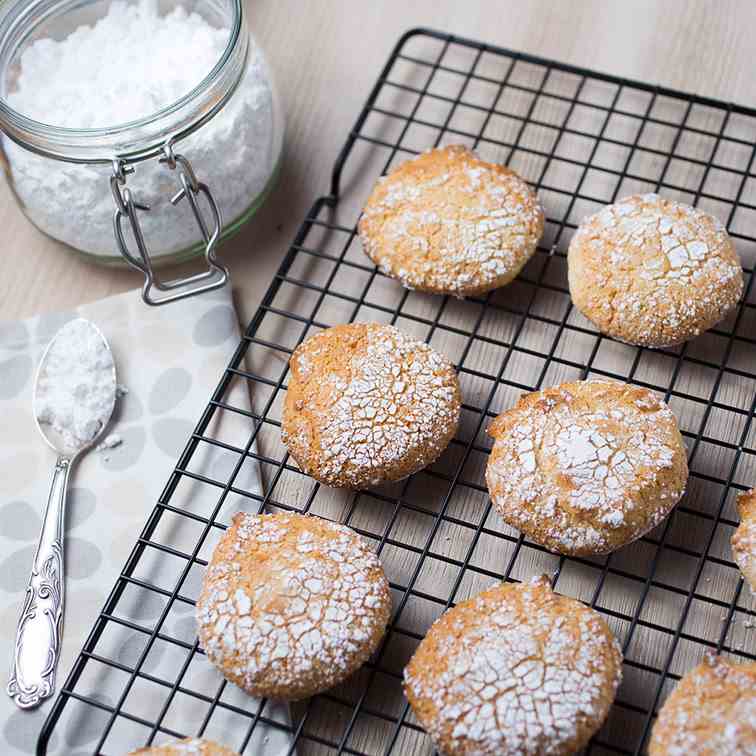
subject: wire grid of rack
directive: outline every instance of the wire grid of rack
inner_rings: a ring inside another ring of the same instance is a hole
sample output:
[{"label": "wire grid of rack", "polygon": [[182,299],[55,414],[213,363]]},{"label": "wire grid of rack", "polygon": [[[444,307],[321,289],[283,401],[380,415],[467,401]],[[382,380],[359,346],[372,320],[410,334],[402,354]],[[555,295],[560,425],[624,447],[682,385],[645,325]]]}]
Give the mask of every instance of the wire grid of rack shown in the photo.
[{"label": "wire grid of rack", "polygon": [[[186,734],[214,735],[243,753],[258,752],[254,732],[264,727],[291,732],[290,753],[431,753],[431,743],[412,715],[401,692],[401,670],[432,621],[444,610],[496,580],[517,580],[548,571],[556,589],[598,609],[616,632],[625,653],[624,680],[607,722],[586,750],[592,754],[642,752],[659,706],[675,683],[709,648],[741,660],[756,660],[756,606],[731,559],[728,540],[737,524],[733,496],[756,480],[756,297],[752,284],[756,245],[756,111],[592,72],[428,30],[412,30],[398,42],[335,162],[331,193],[315,201],[187,445],[54,706],[40,739],[39,753],[72,709],[95,723],[95,751],[105,753],[115,730],[132,727],[135,746]],[[209,665],[192,635],[178,637],[169,628],[172,611],[191,609],[212,545],[239,506],[255,511],[292,509],[342,520],[373,543],[388,571],[395,609],[385,640],[371,661],[347,683],[292,708],[289,722],[275,716],[268,702],[250,700],[217,675],[212,686],[192,684],[193,665]],[[484,483],[488,421],[523,393],[565,380],[605,375],[653,389],[676,411],[688,448],[691,474],[688,492],[673,515],[648,536],[605,558],[572,559],[550,554],[501,522],[492,511]],[[320,328],[351,320],[388,321],[444,350],[458,366],[464,401],[460,433],[437,463],[405,481],[360,492],[337,491],[320,486],[297,470],[279,441],[280,419],[289,355],[297,344]],[[362,253],[355,231],[360,209],[377,176],[421,150],[455,141],[475,148],[482,157],[512,165],[538,189],[547,213],[546,233],[537,254],[514,283],[485,297],[458,300],[410,292],[379,273]],[[745,296],[737,311],[715,329],[680,348],[655,351],[623,345],[601,336],[569,303],[565,249],[580,218],[620,196],[653,190],[712,211],[727,224],[745,263]],[[126,591],[158,595],[163,603],[153,623],[135,622],[118,615]],[[210,432],[212,418],[227,412],[247,417],[250,431],[246,446],[232,445]],[[100,648],[110,627],[143,639],[134,662],[125,666]],[[120,673],[118,695],[106,702],[86,682],[92,665]],[[223,475],[198,474],[191,467],[199,446],[230,456]],[[139,684],[163,690],[162,705],[150,712],[134,713]],[[171,675],[154,674],[149,655],[159,643],[177,654]],[[244,464],[260,464],[263,490],[247,491],[234,484]],[[246,383],[254,399],[251,413],[228,400],[231,386]],[[199,708],[190,722],[170,718],[177,698],[190,698]],[[176,564],[171,576],[157,579],[139,567],[149,559]],[[191,505],[186,483],[209,493],[201,506]],[[192,535],[179,546],[174,533],[188,522]]]}]

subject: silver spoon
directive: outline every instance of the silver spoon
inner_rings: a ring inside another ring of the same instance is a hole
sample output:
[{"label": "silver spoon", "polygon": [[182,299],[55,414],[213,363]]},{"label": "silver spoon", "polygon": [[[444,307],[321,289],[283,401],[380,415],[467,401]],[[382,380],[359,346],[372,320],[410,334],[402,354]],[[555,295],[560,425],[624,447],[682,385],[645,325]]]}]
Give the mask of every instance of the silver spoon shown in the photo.
[{"label": "silver spoon", "polygon": [[42,356],[36,378],[34,398],[34,414],[38,429],[49,446],[58,454],[40,536],[17,630],[10,678],[6,690],[20,708],[34,707],[53,694],[62,633],[64,588],[63,553],[64,513],[68,475],[76,458],[95,443],[109,422],[115,404],[117,387],[113,357],[106,339],[95,325],[83,318],[68,323],[57,332]]}]

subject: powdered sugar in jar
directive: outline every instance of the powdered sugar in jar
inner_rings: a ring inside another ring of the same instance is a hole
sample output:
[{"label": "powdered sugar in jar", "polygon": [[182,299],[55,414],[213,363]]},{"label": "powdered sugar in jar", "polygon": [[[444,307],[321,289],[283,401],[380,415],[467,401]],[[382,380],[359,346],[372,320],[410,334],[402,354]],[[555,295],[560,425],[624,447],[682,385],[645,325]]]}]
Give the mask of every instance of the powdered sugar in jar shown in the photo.
[{"label": "powdered sugar in jar", "polygon": [[[214,256],[219,241],[235,232],[260,206],[275,179],[282,149],[284,125],[272,79],[263,54],[249,34],[241,0],[7,0],[0,7],[0,122],[6,174],[22,210],[42,231],[97,262],[109,264],[127,261],[145,273],[145,300],[153,304],[224,284],[227,273]],[[188,280],[162,283],[153,269],[158,263],[183,260],[204,252],[209,270]]]}]

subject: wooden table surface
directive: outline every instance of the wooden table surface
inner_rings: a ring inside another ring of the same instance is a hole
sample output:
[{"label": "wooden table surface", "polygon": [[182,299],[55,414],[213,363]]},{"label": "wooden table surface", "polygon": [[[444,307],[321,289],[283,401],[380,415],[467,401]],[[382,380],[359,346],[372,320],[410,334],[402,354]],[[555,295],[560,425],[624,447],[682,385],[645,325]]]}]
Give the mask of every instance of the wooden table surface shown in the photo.
[{"label": "wooden table surface", "polygon": [[[750,0],[565,1],[533,0],[501,1],[397,0],[375,3],[328,0],[248,0],[250,25],[274,69],[288,123],[282,177],[265,207],[221,253],[230,266],[240,321],[246,323],[254,312],[301,221],[316,196],[327,192],[330,169],[379,71],[401,33],[414,26],[427,26],[569,63],[756,107],[756,79],[753,75],[752,29],[756,26],[756,4]],[[91,267],[39,233],[25,220],[4,184],[0,189],[0,226],[4,232],[5,254],[0,257],[0,319],[23,317],[48,310],[67,308],[141,285],[140,277],[128,271]],[[687,616],[680,594],[699,584],[693,568],[679,554],[662,550],[657,578],[680,587],[677,593],[652,590],[629,652],[646,664],[662,667],[674,630]],[[718,539],[719,573],[707,569],[701,591],[728,601],[738,574],[720,565],[729,555],[729,540]],[[638,602],[638,584],[622,587],[616,573],[608,577],[602,601],[620,616],[631,616]],[[596,573],[574,562],[560,576],[559,591],[590,601]],[[724,615],[718,605],[702,603],[686,631],[716,641]],[[304,502],[312,481],[289,471],[275,484],[273,499],[295,505]],[[413,552],[387,547],[380,556],[394,583],[407,586],[413,567]],[[440,562],[423,574],[415,587],[449,596],[457,568]],[[719,393],[720,401],[742,408],[751,407],[753,386],[730,372]],[[444,523],[432,548],[455,560],[465,560],[465,533]],[[341,520],[350,503],[340,492],[322,487],[311,511]],[[402,541],[423,549],[429,536],[427,519],[402,511]],[[742,420],[717,411],[705,434],[736,444]],[[649,543],[617,552],[614,567],[632,573],[651,561]],[[701,422],[701,401],[676,402],[671,402],[684,431],[694,436]],[[637,674],[622,687],[625,699],[646,705],[657,678]],[[686,547],[703,554],[710,520],[701,520],[687,529],[682,519],[673,533],[683,533]],[[351,747],[380,751],[387,735],[379,728],[358,723]],[[534,552],[518,562],[515,578],[555,569],[558,558]],[[455,502],[455,515],[473,523],[483,510],[484,498],[471,488]],[[377,506],[360,506],[350,524],[379,534],[386,510]],[[284,458],[277,427],[265,424],[257,439],[260,451],[272,460]],[[644,377],[650,384],[663,386],[668,378],[665,353],[649,352]],[[686,498],[689,507],[713,512],[719,499],[699,479]],[[705,370],[683,370],[677,380],[677,390],[707,396]],[[422,633],[433,618],[430,610],[410,602],[400,624]],[[500,540],[484,536],[475,555],[481,565],[502,565]],[[699,455],[704,473],[726,476],[725,451],[712,447]],[[680,675],[700,658],[701,647],[682,643],[670,671]],[[280,371],[285,355],[256,350],[250,369]],[[318,734],[338,740],[344,723],[332,717],[313,717]],[[429,743],[415,731],[399,742],[398,753],[429,753]],[[752,648],[754,637],[740,621],[729,636],[732,649]],[[481,408],[485,403],[484,388],[465,384],[466,401]],[[729,362],[744,354],[741,371],[754,369],[749,343],[743,342]],[[478,455],[464,472],[482,484],[484,457]],[[443,499],[443,491],[430,487],[421,496],[429,508]],[[500,358],[492,347],[479,355],[485,372]],[[478,590],[480,575],[464,583],[457,600]],[[579,350],[579,332],[569,331],[562,342]],[[670,629],[668,635],[653,636],[650,619]],[[739,483],[756,474],[756,461],[739,473]],[[456,360],[452,338],[436,345]],[[497,395],[496,412],[515,399],[509,394]],[[505,317],[492,336],[506,342]],[[547,341],[530,345],[534,355],[548,352]],[[718,359],[704,352],[707,342],[698,339],[697,356]],[[252,392],[255,405],[266,402],[266,391]],[[384,699],[398,706],[402,700],[396,689]],[[550,372],[549,384],[569,376]],[[622,742],[622,732],[613,732],[614,742]],[[463,308],[448,308],[463,318]],[[438,304],[428,301],[429,314]],[[621,716],[611,726],[622,727]]]},{"label": "wooden table surface", "polygon": [[[746,0],[727,2],[716,0],[665,0],[634,2],[519,0],[515,1],[389,0],[377,4],[332,0],[248,0],[251,30],[267,53],[281,93],[288,124],[282,176],[266,206],[236,239],[221,248],[223,259],[229,262],[241,322],[250,320],[301,219],[315,197],[326,190],[331,165],[380,68],[400,34],[410,27],[421,25],[619,75],[653,82],[748,105],[756,105],[756,84],[752,63],[752,30],[756,24],[756,4]],[[32,227],[21,213],[3,181],[0,191],[0,226],[3,230],[4,253],[0,258],[0,319],[14,319],[50,310],[67,308],[139,286],[142,277],[130,271],[101,268],[82,262]]]}]

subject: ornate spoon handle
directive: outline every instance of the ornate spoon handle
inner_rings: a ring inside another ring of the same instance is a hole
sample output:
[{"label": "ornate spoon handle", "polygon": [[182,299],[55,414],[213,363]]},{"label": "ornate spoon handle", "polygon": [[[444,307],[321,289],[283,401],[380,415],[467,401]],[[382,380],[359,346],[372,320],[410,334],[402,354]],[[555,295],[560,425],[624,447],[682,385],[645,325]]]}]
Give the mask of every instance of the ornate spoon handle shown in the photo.
[{"label": "ornate spoon handle", "polygon": [[56,463],[39,542],[25,596],[23,608],[17,627],[11,674],[6,690],[20,708],[34,707],[53,694],[55,686],[55,674],[59,655],[63,614],[64,583],[63,564],[63,523],[66,488],[71,459],[60,455]]}]

